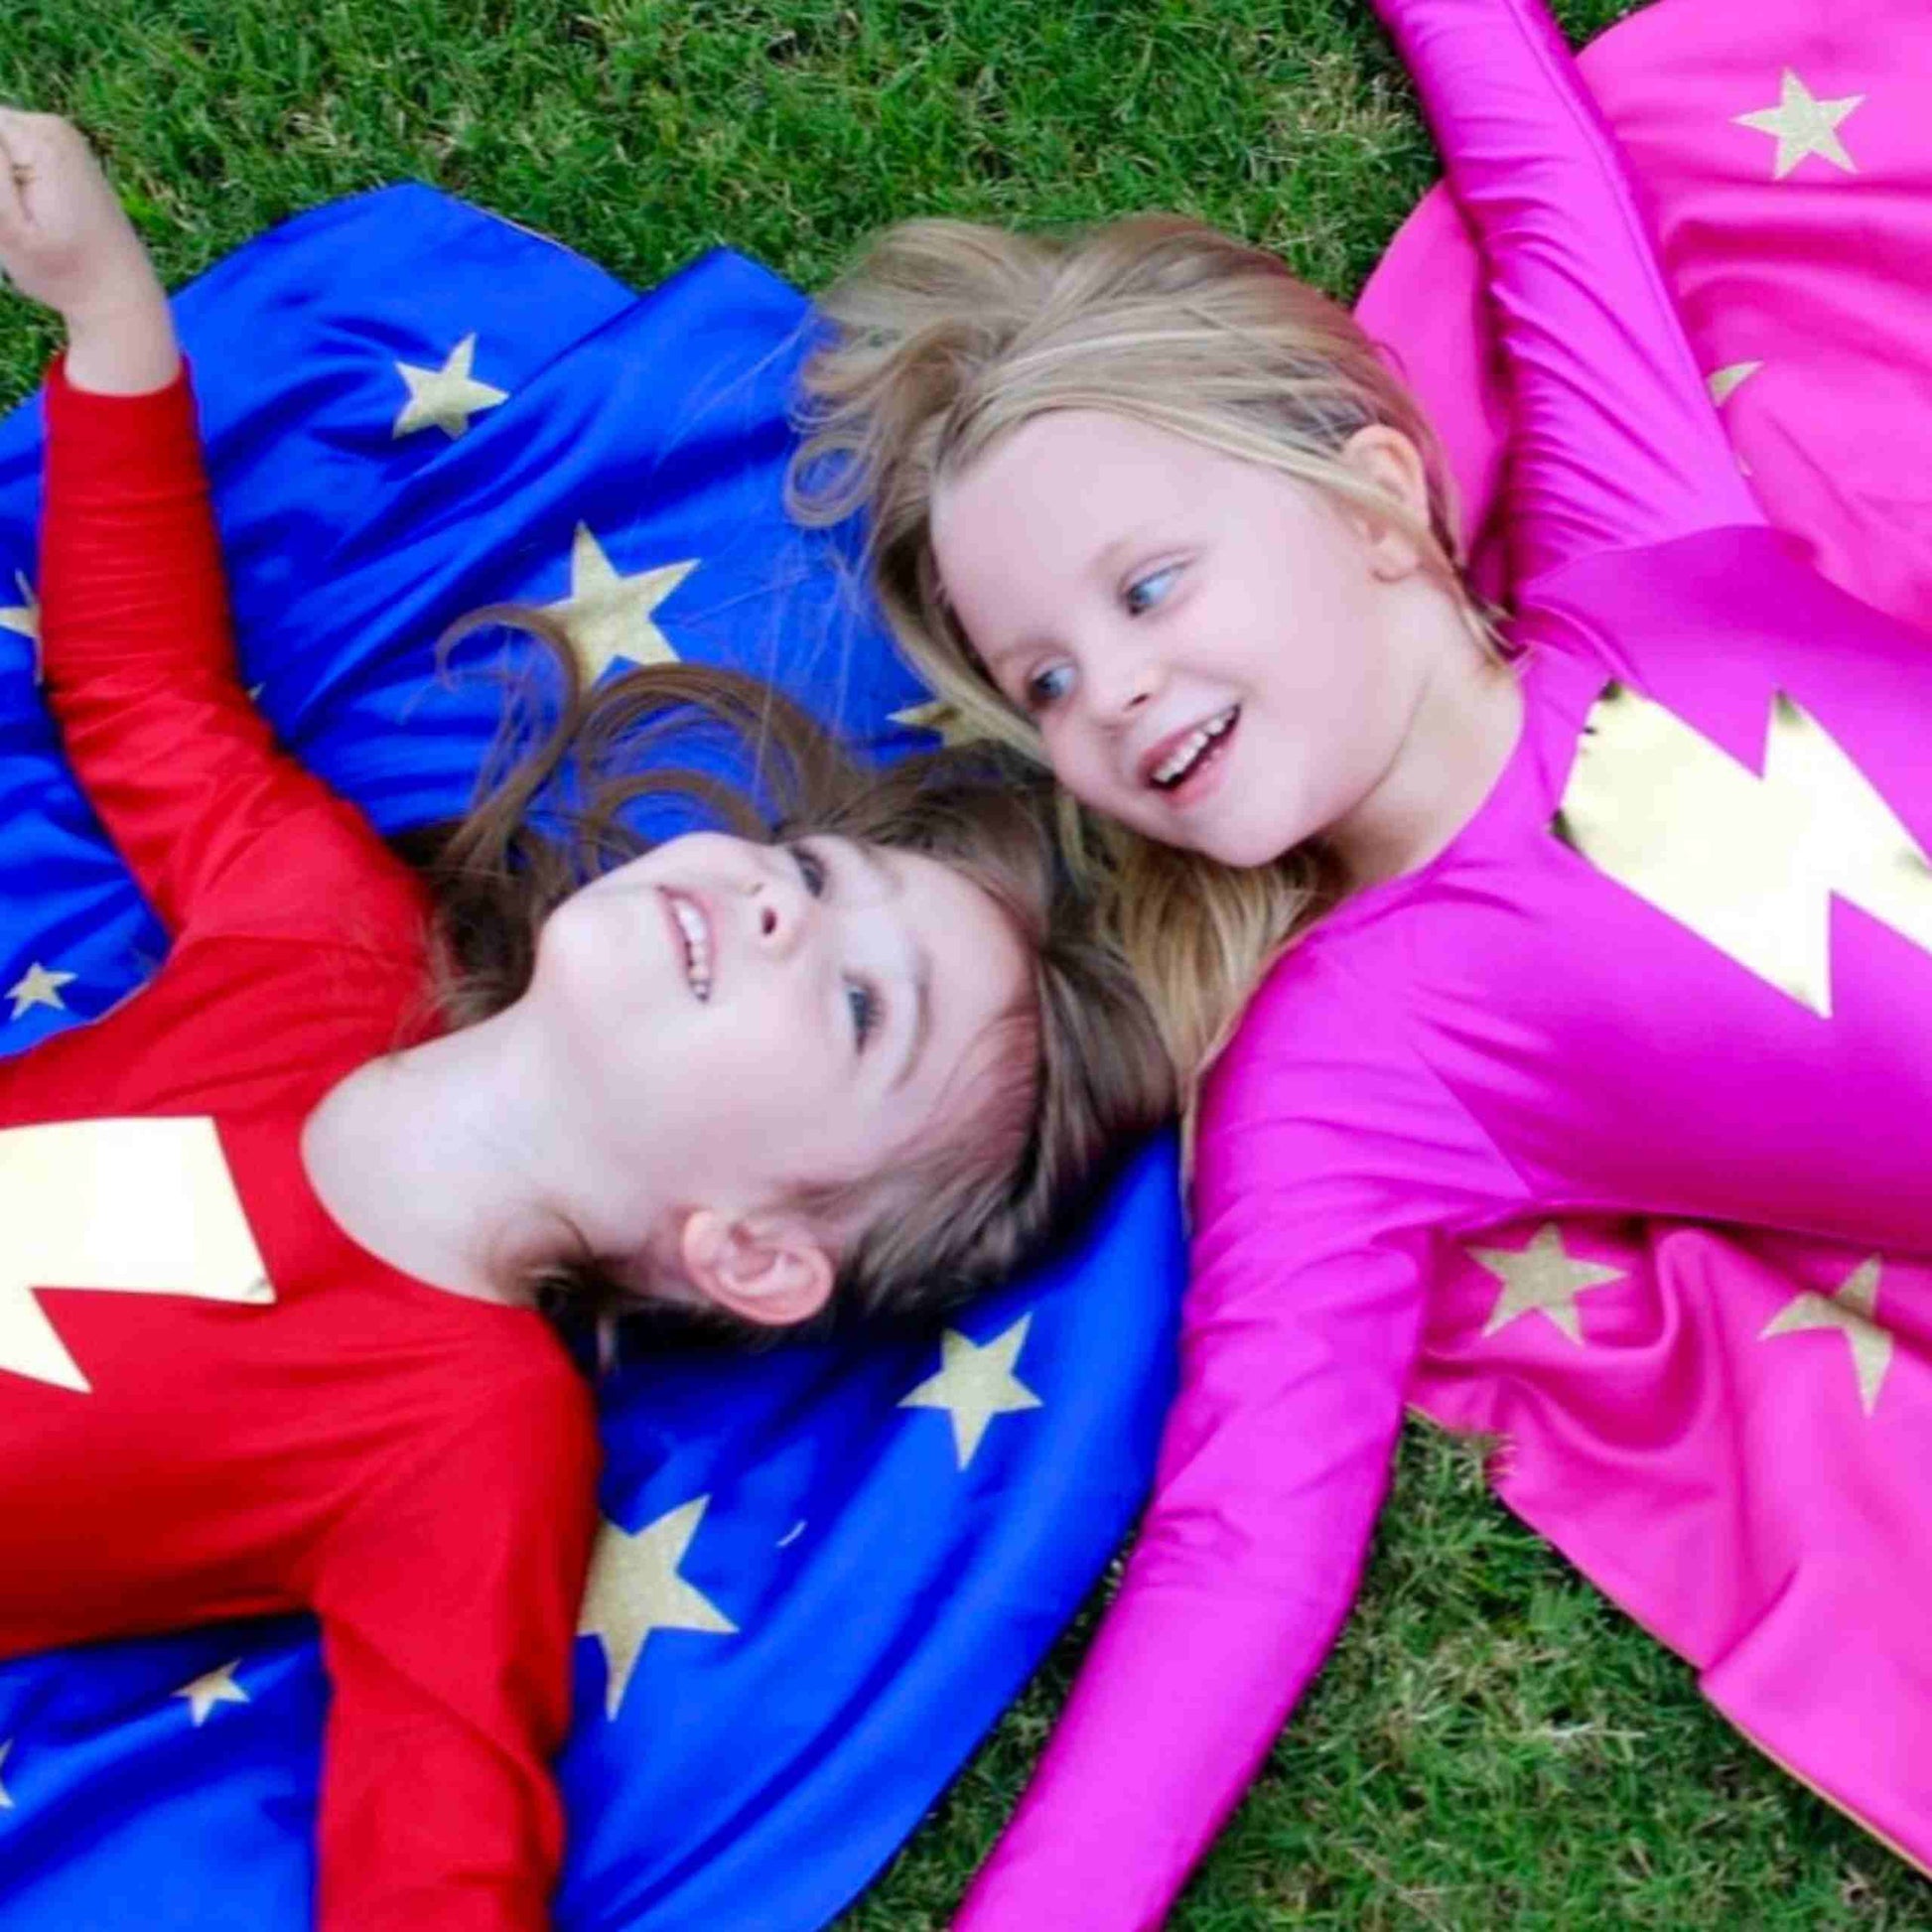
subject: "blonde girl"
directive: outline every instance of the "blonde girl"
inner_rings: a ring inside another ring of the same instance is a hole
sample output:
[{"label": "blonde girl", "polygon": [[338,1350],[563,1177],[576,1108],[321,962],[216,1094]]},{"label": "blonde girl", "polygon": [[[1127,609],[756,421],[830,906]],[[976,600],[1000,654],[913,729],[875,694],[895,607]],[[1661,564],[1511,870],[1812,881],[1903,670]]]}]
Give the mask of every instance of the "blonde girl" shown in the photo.
[{"label": "blonde girl", "polygon": [[[1923,638],[1833,589],[1761,520],[1673,310],[1622,161],[1539,0],[1377,0],[1414,76],[1485,262],[1511,381],[1511,611],[1497,623],[1464,588],[1442,461],[1416,405],[1345,313],[1257,251],[1183,220],[1150,216],[1060,240],[929,222],[893,230],[826,303],[834,335],[809,373],[797,505],[819,520],[866,509],[880,594],[912,660],[960,710],[1046,760],[1114,846],[1118,924],[1200,1100],[1183,1378],[1141,1541],[1034,1787],[958,1921],[973,1932],[1152,1928],[1266,1750],[1346,1613],[1389,1466],[1432,1280],[1484,1231],[1558,1215],[1684,1216],[1857,1244],[1859,1256],[1931,1254],[1932,779],[1921,750],[1932,663]],[[1900,1730],[1925,1713],[1874,1709],[1869,1749],[1903,1818],[1932,1821],[1932,1780]],[[1767,1581],[1764,1615],[1793,1660],[1807,1633]],[[1721,1255],[1699,1292],[1736,1289]]]}]

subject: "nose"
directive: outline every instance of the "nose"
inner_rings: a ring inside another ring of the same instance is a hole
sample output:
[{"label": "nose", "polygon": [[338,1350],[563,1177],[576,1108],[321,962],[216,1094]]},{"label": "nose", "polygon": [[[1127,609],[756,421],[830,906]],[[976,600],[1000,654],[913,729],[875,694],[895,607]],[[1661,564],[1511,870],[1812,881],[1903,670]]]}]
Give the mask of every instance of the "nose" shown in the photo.
[{"label": "nose", "polygon": [[795,861],[783,848],[760,846],[742,886],[749,904],[753,940],[763,954],[779,961],[789,957],[802,945],[818,903],[804,886]]},{"label": "nose", "polygon": [[1130,651],[1116,647],[1103,653],[1094,653],[1085,679],[1095,714],[1103,724],[1125,724],[1158,695],[1166,677],[1158,658],[1148,651]]}]

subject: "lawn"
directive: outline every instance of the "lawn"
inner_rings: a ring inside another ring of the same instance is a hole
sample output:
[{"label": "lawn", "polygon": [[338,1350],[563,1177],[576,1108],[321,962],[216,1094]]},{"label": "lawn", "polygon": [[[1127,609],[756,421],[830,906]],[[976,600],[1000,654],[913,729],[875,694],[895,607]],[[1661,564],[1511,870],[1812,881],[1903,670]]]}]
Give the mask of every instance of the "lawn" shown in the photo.
[{"label": "lawn", "polygon": [[[1433,174],[1432,150],[1362,0],[885,0],[855,6],[701,0],[8,0],[0,35],[0,98],[74,113],[99,141],[170,280],[182,279],[289,212],[388,180],[418,176],[554,234],[635,283],[650,282],[710,245],[728,241],[808,287],[823,281],[873,226],[914,211],[1041,222],[1162,205],[1199,214],[1274,247],[1322,287],[1349,296]],[[1932,1926],[1932,1887],[1765,1762],[1702,1706],[1690,1676],[1486,1498],[1469,1449],[1413,1429],[1360,1607],[1334,1660],[1171,1923],[1186,1932],[1259,1932],[1259,1928],[1723,1929]],[[875,1891],[841,1922],[851,1932],[937,1928],[1022,1789],[1091,1624],[1084,1618]],[[11,303],[0,309],[0,403],[27,393],[52,340]],[[1577,38],[1625,12],[1615,0],[1578,0],[1559,9]]]}]

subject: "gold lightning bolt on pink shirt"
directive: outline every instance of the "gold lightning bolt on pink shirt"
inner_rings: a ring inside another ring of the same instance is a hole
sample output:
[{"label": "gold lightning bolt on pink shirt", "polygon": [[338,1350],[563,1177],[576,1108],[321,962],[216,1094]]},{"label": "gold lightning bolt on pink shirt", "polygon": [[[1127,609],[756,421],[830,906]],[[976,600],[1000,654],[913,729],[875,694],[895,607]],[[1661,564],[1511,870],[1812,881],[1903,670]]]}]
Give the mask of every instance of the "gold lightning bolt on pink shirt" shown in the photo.
[{"label": "gold lightning bolt on pink shirt", "polygon": [[[1767,523],[1713,397],[1734,413],[1777,366],[1742,342],[1709,362],[1693,349],[1651,241],[1647,201],[1538,0],[1377,0],[1416,80],[1480,258],[1501,371],[1482,383],[1472,329],[1442,329],[1463,242],[1441,209],[1398,299],[1385,289],[1370,321],[1432,400],[1446,396],[1468,493],[1500,492],[1492,536],[1527,703],[1521,740],[1488,799],[1436,861],[1347,900],[1273,970],[1207,1087],[1200,1125],[1182,1381],[1142,1539],[1034,1788],[957,1923],[964,1928],[1151,1929],[1320,1662],[1351,1598],[1407,1399],[1450,1426],[1501,1436],[1500,1493],[1704,1675],[1705,1691],[1740,1727],[1910,1857],[1932,1864],[1932,1681],[1922,1635],[1932,1530],[1932,1115],[1931,637],[1888,612],[1932,617],[1927,520],[1899,524],[1768,440],[1758,472],[1879,610],[1827,580],[1807,543]],[[1822,32],[1822,8],[1779,0],[1744,19],[1730,6],[1658,10],[1625,68],[1638,137],[1659,139],[1661,73],[1694,95],[1716,199],[1795,257],[1799,315],[1830,328],[1818,252],[1863,279],[1865,327],[1916,291],[1902,344],[1921,391],[1932,217],[1881,191],[1882,220],[1847,211],[1878,154],[1925,154],[1932,38],[1921,11],[1879,6],[1854,41]],[[1832,392],[1831,440],[1887,442],[1889,371]]]}]

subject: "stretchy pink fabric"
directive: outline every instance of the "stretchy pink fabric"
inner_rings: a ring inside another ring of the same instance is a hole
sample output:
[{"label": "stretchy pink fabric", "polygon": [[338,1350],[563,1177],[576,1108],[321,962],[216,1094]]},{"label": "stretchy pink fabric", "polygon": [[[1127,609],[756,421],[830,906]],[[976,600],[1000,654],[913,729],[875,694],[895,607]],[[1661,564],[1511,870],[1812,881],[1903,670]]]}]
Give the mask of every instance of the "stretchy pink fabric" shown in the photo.
[{"label": "stretchy pink fabric", "polygon": [[[1491,1331],[1500,1374],[1556,1379],[1583,1344],[1542,1311],[1512,1319],[1496,1268],[1474,1306],[1481,1254],[1525,1253],[1539,1235],[1651,1295],[1645,1376],[1610,1403],[1628,1453],[1578,1480],[1609,1484],[1635,1468],[1718,1500],[1622,1596],[1702,1664],[1717,1665],[1760,1624],[1780,1631],[1775,1658],[1733,1702],[1744,1715],[1792,1705],[1801,1642],[1776,1622],[1796,1562],[1748,1539],[1762,1497],[1730,1479],[1744,1446],[1775,1456],[1778,1431],[1754,1389],[1713,1370],[1725,1349],[1802,1377],[1784,1435],[1852,1460],[1869,1430],[1906,1417],[1909,1468],[1926,1466],[1922,1361],[1891,1373],[1888,1296],[1928,1294],[1918,1257],[1932,1252],[1932,1057],[1902,1017],[1932,1003],[1932,957],[1917,939],[1830,894],[1835,878],[1798,869],[1786,898],[1828,920],[1829,1013],[1718,948],[1696,902],[1670,910],[1555,834],[1591,708],[1615,680],[1757,775],[1780,698],[1800,705],[1922,849],[1932,843],[1932,774],[1922,751],[1932,680],[1926,636],[1833,587],[1759,514],[1673,309],[1622,158],[1537,0],[1377,0],[1418,83],[1456,197],[1482,247],[1512,389],[1506,528],[1527,714],[1520,743],[1488,800],[1433,864],[1350,899],[1270,975],[1209,1084],[1202,1113],[1181,1390],[1163,1449],[1155,1499],[1125,1579],[1027,1800],[956,1921],[971,1932],[1153,1928],[1323,1657],[1352,1598],[1406,1399],[1419,1379],[1439,1410],[1479,1427],[1499,1406],[1454,1396],[1456,1365]],[[1932,1847],[1932,1789],[1893,1719],[1865,1742],[1879,1788],[1852,1802],[1891,1837]],[[1646,827],[1653,860],[1706,853],[1714,897],[1730,886],[1763,827],[1745,785],[1740,809]],[[1727,1300],[1749,1320],[1681,1374],[1681,1351]],[[1908,1659],[1883,1694],[1932,1710],[1932,1680]],[[1813,1631],[1844,1609],[1806,1583]],[[1460,1299],[1440,1325],[1432,1302],[1447,1280]],[[1685,1220],[1782,1231],[1734,1239]],[[1641,1521],[1608,1513],[1605,1535],[1641,1536]],[[1419,1373],[1426,1318],[1443,1329]]]}]

